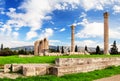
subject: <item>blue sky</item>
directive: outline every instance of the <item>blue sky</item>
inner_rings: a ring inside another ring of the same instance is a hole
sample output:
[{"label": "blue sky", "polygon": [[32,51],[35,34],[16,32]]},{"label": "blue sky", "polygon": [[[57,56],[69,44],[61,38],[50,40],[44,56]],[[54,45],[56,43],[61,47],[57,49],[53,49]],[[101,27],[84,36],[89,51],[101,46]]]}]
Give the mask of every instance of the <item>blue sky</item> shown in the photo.
[{"label": "blue sky", "polygon": [[116,40],[118,44],[118,48],[120,45],[120,37],[119,39],[120,33],[120,5],[120,1],[118,0],[0,0],[0,43],[3,43],[5,47],[15,47],[29,45],[33,45],[34,41],[42,39],[46,36],[49,40],[49,44],[52,45],[63,45],[70,46],[71,32],[70,26],[73,24],[76,26],[75,31],[75,44],[83,47],[86,45],[89,47],[95,47],[98,45],[103,48],[103,13],[107,11],[108,11],[110,15],[109,18],[109,42],[110,46],[112,44],[114,40]]}]

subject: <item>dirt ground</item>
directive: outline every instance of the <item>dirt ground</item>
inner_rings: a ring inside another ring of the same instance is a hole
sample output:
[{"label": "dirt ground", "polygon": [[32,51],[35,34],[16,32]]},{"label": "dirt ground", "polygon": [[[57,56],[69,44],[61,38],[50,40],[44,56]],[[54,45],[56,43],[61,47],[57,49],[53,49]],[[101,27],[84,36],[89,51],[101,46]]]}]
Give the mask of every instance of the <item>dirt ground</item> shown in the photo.
[{"label": "dirt ground", "polygon": [[120,73],[119,75],[111,76],[113,77],[108,77],[96,80],[93,81],[120,81]]}]

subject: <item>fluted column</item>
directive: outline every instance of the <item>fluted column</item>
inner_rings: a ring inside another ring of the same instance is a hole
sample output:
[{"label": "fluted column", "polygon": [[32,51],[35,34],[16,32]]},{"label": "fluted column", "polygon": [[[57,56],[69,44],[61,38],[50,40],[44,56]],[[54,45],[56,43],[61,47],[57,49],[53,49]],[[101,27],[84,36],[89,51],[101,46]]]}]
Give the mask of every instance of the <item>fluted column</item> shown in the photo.
[{"label": "fluted column", "polygon": [[108,51],[109,47],[109,29],[108,20],[109,14],[110,13],[106,12],[104,14],[104,54],[109,54],[109,49]]},{"label": "fluted column", "polygon": [[35,41],[34,46],[34,55],[38,55],[38,49],[39,51],[38,45],[39,47],[39,41]]},{"label": "fluted column", "polygon": [[39,54],[43,53],[42,52],[42,40],[40,40],[39,43]]},{"label": "fluted column", "polygon": [[73,24],[71,27],[71,52],[74,52],[75,48],[74,41],[74,30],[75,26]]}]

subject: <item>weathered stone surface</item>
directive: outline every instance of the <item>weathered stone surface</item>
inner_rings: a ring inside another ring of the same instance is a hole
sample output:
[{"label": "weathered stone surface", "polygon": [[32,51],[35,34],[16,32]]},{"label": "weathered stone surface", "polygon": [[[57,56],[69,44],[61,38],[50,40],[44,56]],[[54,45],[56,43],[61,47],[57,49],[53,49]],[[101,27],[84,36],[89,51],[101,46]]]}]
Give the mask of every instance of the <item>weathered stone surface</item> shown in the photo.
[{"label": "weathered stone surface", "polygon": [[56,76],[61,76],[65,74],[77,73],[84,72],[95,71],[93,70],[103,69],[107,67],[115,65],[113,66],[119,66],[120,64],[120,58],[113,57],[111,58],[60,58],[55,61],[56,66],[55,66],[51,68],[52,70],[51,69],[51,74],[58,75]]},{"label": "weathered stone surface", "polygon": [[38,66],[40,67],[35,67],[35,71],[36,75],[43,75],[47,74],[47,67],[43,66]]},{"label": "weathered stone surface", "polygon": [[23,75],[26,76],[35,76],[36,75],[35,72],[35,67],[29,66],[23,66]]},{"label": "weathered stone surface", "polygon": [[112,62],[115,63],[116,60],[117,62],[120,61],[120,59],[118,58],[113,58],[115,57],[111,58],[60,58],[56,59],[55,64],[58,66],[68,66],[79,65],[86,64],[95,63],[106,62],[110,62],[108,63]]},{"label": "weathered stone surface", "polygon": [[61,76],[67,74],[78,73],[83,72],[87,72],[95,70],[102,69],[106,68],[108,66],[106,64],[102,65],[104,64],[99,64],[95,63],[97,64],[87,64],[81,65],[67,66],[56,66],[52,68],[52,73],[50,73],[58,76]]},{"label": "weathered stone surface", "polygon": [[11,64],[5,64],[4,67],[4,72],[7,73],[11,71]]},{"label": "weathered stone surface", "polygon": [[45,54],[49,53],[48,52],[49,47],[49,43],[47,39],[47,38],[42,39],[44,40],[37,40],[34,44],[34,55],[45,56]]},{"label": "weathered stone surface", "polygon": [[38,49],[39,45],[39,41],[35,41],[34,46],[34,55],[38,55],[38,51],[40,51]]},{"label": "weathered stone surface", "polygon": [[23,75],[28,76],[32,76],[43,75],[47,74],[47,69],[49,69],[45,66],[23,66]]},{"label": "weathered stone surface", "polygon": [[21,70],[22,70],[22,66],[25,64],[12,64],[12,72],[17,72]]},{"label": "weathered stone surface", "polygon": [[104,54],[109,54],[109,49],[108,51],[109,47],[109,27],[108,20],[109,14],[110,13],[106,12],[104,14]]},{"label": "weathered stone surface", "polygon": [[49,64],[12,64],[12,72],[17,72],[21,70],[23,70],[21,69],[25,66],[32,66],[33,67],[38,66],[42,66],[49,67],[51,65]]},{"label": "weathered stone surface", "polygon": [[96,70],[103,69],[110,66],[120,66],[120,58],[118,57],[114,57],[110,58],[60,58],[55,61],[55,65],[51,66],[50,64],[6,64],[4,67],[4,72],[10,72],[10,69],[8,69],[12,67],[12,71],[15,72],[20,71],[18,70],[22,70],[23,75],[28,76],[34,76],[38,75],[53,74],[58,76],[62,76],[62,75],[74,73],[87,72]]},{"label": "weathered stone surface", "polygon": [[74,32],[75,28],[74,30],[75,26],[73,24],[71,27],[71,52],[74,52],[75,50],[74,39],[75,41],[74,36]]}]

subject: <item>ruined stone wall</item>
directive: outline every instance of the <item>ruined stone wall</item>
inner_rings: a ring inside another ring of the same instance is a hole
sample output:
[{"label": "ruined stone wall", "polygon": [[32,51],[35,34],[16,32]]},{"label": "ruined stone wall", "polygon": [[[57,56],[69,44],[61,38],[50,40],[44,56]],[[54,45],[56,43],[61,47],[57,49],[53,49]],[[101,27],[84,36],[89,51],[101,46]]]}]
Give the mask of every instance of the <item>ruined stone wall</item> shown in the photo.
[{"label": "ruined stone wall", "polygon": [[115,65],[115,66],[119,66],[120,64],[120,58],[60,58],[56,60],[55,63],[56,66],[52,67],[52,71],[54,72],[50,72],[53,74],[58,76],[62,76],[62,75],[74,73],[87,72],[100,69],[103,69],[107,67]]},{"label": "ruined stone wall", "polygon": [[12,72],[10,71],[15,72],[22,71],[23,75],[28,76],[34,76],[39,75],[52,74],[57,76],[61,76],[67,74],[78,73],[83,72],[87,72],[96,70],[103,69],[110,66],[120,66],[120,58],[118,57],[113,57],[109,58],[59,58],[55,60],[55,64],[54,65],[46,64],[8,64],[4,65],[4,70],[5,74],[7,72]]}]

